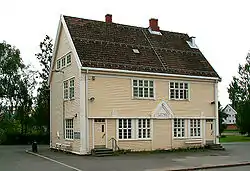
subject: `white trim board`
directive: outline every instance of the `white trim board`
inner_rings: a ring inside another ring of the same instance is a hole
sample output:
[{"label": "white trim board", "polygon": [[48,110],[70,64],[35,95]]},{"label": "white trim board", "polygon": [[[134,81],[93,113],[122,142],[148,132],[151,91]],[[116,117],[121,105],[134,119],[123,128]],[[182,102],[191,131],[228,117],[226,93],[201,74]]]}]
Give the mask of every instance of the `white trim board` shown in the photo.
[{"label": "white trim board", "polygon": [[212,80],[216,80],[220,81],[221,79],[217,77],[211,77],[199,76],[185,75],[173,74],[161,73],[145,72],[137,71],[123,70],[115,69],[99,68],[87,67],[83,67],[80,69],[85,70],[99,71],[114,72],[122,73],[133,74],[149,75],[160,76],[177,77],[190,78],[197,79]]},{"label": "white trim board", "polygon": [[211,117],[199,116],[174,116],[171,118],[159,118],[155,117],[143,116],[135,117],[137,116],[90,116],[87,118],[92,119],[98,118],[109,119],[127,119],[125,118],[132,119],[163,119],[168,120],[177,118],[178,119],[215,119],[215,117]]}]

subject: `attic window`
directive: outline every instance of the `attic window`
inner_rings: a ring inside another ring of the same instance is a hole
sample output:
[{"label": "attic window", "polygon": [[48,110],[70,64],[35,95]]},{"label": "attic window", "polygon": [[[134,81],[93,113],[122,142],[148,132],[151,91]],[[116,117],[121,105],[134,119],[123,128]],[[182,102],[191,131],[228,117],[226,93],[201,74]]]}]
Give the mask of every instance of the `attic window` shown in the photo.
[{"label": "attic window", "polygon": [[138,49],[132,49],[134,53],[139,54],[140,53]]}]

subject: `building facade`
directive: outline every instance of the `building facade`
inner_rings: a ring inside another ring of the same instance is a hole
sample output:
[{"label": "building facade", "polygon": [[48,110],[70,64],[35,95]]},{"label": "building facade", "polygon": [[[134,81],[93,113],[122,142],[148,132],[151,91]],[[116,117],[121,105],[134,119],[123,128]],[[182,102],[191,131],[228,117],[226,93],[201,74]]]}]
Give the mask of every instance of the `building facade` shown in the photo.
[{"label": "building facade", "polygon": [[157,19],[150,19],[149,29],[112,23],[112,15],[106,15],[105,22],[84,19],[66,16],[61,16],[55,45],[49,81],[50,88],[51,124],[50,147],[64,149],[77,154],[89,154],[93,148],[104,147],[114,149],[114,143],[121,149],[128,149],[136,151],[147,150],[182,148],[193,146],[202,146],[209,143],[218,143],[218,83],[221,79],[202,54],[195,43],[193,38],[185,34],[169,32],[160,30]]}]

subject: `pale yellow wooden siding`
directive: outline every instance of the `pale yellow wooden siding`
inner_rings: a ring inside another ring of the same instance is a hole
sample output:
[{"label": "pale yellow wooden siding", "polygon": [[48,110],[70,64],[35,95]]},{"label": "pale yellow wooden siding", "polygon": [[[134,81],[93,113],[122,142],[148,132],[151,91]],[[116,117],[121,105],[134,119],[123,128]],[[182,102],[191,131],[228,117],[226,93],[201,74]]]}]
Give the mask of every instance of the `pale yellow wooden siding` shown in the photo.
[{"label": "pale yellow wooden siding", "polygon": [[[94,102],[89,102],[89,116],[102,117],[149,117],[153,112],[159,103],[163,100],[167,101],[175,116],[192,117],[208,116],[215,117],[215,105],[210,103],[214,100],[214,83],[194,80],[187,80],[190,84],[190,101],[169,100],[169,84],[170,78],[162,79],[155,79],[155,93],[156,95],[155,100],[143,100],[133,99],[132,94],[132,85],[130,77],[114,77],[99,75],[95,74],[95,79],[91,79],[91,74],[88,85],[89,89],[88,95],[95,98]],[[185,82],[185,79],[181,80]]]},{"label": "pale yellow wooden siding", "polygon": [[152,148],[153,150],[162,149],[171,149],[172,147],[172,120],[158,119],[154,119],[153,122],[153,133]]},{"label": "pale yellow wooden siding", "polygon": [[115,138],[116,140],[116,119],[107,119],[107,146],[108,148],[112,148],[112,143],[111,138]]},{"label": "pale yellow wooden siding", "polygon": [[119,140],[118,143],[120,149],[125,149],[135,151],[148,151],[152,150],[152,141],[150,140]]},{"label": "pale yellow wooden siding", "polygon": [[[80,87],[79,74],[80,72],[77,66],[77,64],[74,56],[72,52],[71,55],[71,65],[67,66],[61,70],[65,73],[59,72],[52,72],[52,78],[50,83],[51,93],[51,115],[52,129],[51,127],[52,135],[52,145],[54,148],[56,143],[63,143],[68,142],[72,143],[72,147],[73,147],[72,151],[76,152],[80,152],[80,144],[81,146],[80,140],[74,140],[72,141],[64,140],[63,131],[63,118],[62,120],[63,114],[63,102],[65,107],[65,118],[74,118],[74,131],[80,131],[80,114],[79,116],[80,111],[80,91],[79,93]],[[56,70],[56,60],[73,51],[71,48],[64,29],[62,28],[59,35],[59,41],[57,51],[55,57],[54,65],[52,66],[52,70]],[[63,81],[74,77],[75,79],[75,100],[63,101]],[[57,138],[57,130],[60,135],[60,139]],[[75,118],[76,113],[78,116]]]},{"label": "pale yellow wooden siding", "polygon": [[93,120],[95,119],[89,119],[89,148],[90,150],[94,148],[93,143]]}]

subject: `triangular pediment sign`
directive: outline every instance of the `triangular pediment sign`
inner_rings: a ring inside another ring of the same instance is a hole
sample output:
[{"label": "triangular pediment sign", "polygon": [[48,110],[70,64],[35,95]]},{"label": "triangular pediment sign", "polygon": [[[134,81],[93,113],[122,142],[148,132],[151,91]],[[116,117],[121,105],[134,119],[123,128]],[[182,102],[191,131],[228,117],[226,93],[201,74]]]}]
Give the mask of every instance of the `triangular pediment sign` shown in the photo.
[{"label": "triangular pediment sign", "polygon": [[172,118],[174,116],[172,111],[168,104],[163,100],[157,105],[157,106],[152,115],[154,115],[151,117],[160,118]]}]

